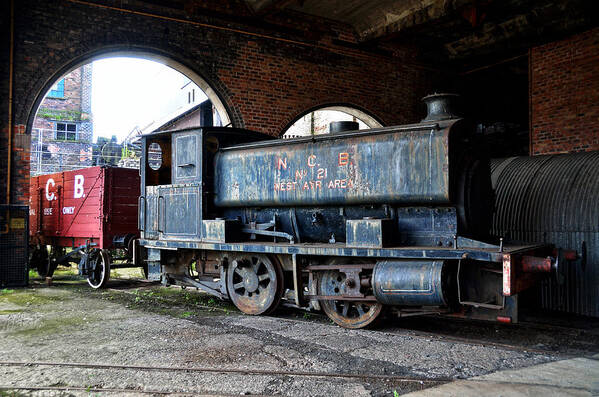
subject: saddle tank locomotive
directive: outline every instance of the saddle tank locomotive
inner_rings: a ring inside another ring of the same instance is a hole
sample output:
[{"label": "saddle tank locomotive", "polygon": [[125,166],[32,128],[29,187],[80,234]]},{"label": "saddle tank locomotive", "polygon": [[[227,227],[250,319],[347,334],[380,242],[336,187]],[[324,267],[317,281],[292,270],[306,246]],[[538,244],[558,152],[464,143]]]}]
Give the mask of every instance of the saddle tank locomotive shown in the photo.
[{"label": "saddle tank locomotive", "polygon": [[210,127],[154,133],[143,137],[139,213],[140,245],[147,248],[148,278],[165,283],[193,286],[220,298],[229,299],[246,314],[269,314],[283,301],[297,307],[322,309],[335,323],[348,328],[361,328],[373,323],[387,307],[393,308],[400,316],[435,313],[516,323],[518,314],[517,294],[553,272],[560,259],[554,247],[542,244],[509,246],[488,237],[493,208],[489,165],[472,126],[453,111],[453,95],[439,94],[426,97],[428,116],[418,124],[350,131],[284,140],[241,129]]}]

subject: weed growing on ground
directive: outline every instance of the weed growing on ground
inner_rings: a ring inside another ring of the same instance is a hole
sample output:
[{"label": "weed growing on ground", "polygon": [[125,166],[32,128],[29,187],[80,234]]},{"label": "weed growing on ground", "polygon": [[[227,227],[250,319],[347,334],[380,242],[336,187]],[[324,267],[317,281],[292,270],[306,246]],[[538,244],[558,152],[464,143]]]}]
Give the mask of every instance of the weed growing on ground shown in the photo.
[{"label": "weed growing on ground", "polygon": [[23,393],[19,391],[11,390],[0,390],[0,397],[22,397],[29,396],[32,394],[28,393]]},{"label": "weed growing on ground", "polygon": [[179,316],[182,318],[188,318],[192,316],[193,314],[193,312],[187,311],[185,312],[184,312]]},{"label": "weed growing on ground", "polygon": [[11,310],[0,310],[0,315],[7,315],[11,314],[20,313],[24,311],[24,310],[17,309],[13,309]]},{"label": "weed growing on ground", "polygon": [[78,327],[93,319],[86,317],[83,318],[78,316],[67,316],[65,317],[46,319],[38,324],[27,325],[26,328],[21,328],[10,333],[14,335],[29,336],[29,337],[54,334],[62,332],[69,329],[73,329]]},{"label": "weed growing on ground", "polygon": [[6,289],[2,289],[0,292],[0,302],[6,302],[21,306],[40,305],[59,301],[65,298],[62,296],[56,295],[40,294],[34,289],[22,289],[18,290]]}]

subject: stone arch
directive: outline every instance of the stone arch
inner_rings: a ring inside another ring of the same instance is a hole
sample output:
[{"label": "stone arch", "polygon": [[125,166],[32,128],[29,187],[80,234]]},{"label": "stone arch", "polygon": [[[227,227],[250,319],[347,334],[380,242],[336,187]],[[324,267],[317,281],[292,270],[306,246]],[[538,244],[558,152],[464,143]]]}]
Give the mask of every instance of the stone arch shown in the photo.
[{"label": "stone arch", "polygon": [[351,115],[363,121],[369,128],[375,128],[384,126],[384,123],[377,116],[365,109],[357,105],[349,103],[327,103],[315,106],[301,112],[288,122],[280,131],[281,136],[295,123],[303,117],[308,114],[315,111],[330,110],[343,112]]},{"label": "stone arch", "polygon": [[207,77],[207,73],[198,72],[186,63],[177,59],[175,55],[154,49],[128,47],[124,48],[114,47],[107,47],[75,57],[53,73],[45,76],[43,82],[39,87],[36,93],[30,97],[29,105],[26,111],[26,131],[30,134],[37,109],[43,100],[45,95],[53,84],[61,78],[77,68],[96,60],[114,57],[135,57],[159,62],[174,69],[187,77],[200,87],[212,102],[218,112],[224,126],[244,127],[243,119],[238,110],[228,102],[228,91],[222,82],[214,76]]}]

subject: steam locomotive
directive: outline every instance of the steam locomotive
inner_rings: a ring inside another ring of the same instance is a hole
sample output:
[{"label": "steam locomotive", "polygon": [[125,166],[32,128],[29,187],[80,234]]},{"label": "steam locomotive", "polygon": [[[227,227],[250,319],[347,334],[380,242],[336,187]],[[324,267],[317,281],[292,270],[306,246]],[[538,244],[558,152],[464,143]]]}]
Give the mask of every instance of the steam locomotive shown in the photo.
[{"label": "steam locomotive", "polygon": [[296,307],[322,309],[335,323],[348,328],[361,328],[371,324],[390,306],[401,316],[436,313],[516,323],[518,314],[517,294],[552,272],[563,258],[552,246],[542,244],[509,246],[488,236],[493,209],[489,165],[468,121],[456,116],[451,94],[437,94],[425,98],[429,113],[421,123],[368,130],[339,131],[326,135],[280,140],[242,129],[208,127],[155,133],[143,137],[139,215],[140,245],[146,249],[148,277],[165,283],[193,286],[222,299],[230,299],[242,312],[255,315],[271,313],[283,301]]},{"label": "steam locomotive", "polygon": [[[330,134],[282,140],[244,129],[208,127],[151,133],[142,137],[140,192],[138,199],[138,228],[112,228],[120,216],[102,218],[107,223],[98,225],[102,239],[80,238],[77,258],[80,274],[87,276],[91,286],[102,287],[108,279],[112,259],[104,250],[124,247],[127,254],[120,267],[142,266],[150,280],[159,280],[165,285],[193,286],[221,299],[230,299],[242,312],[254,315],[271,313],[281,304],[324,311],[334,323],[347,328],[362,328],[374,323],[387,308],[402,316],[434,313],[504,322],[518,322],[518,294],[554,272],[569,255],[546,244],[509,245],[488,235],[493,212],[489,162],[471,124],[456,113],[452,94],[438,94],[425,97],[429,115],[419,123],[366,130],[341,122],[333,125]],[[64,226],[55,233],[62,234],[75,220],[54,222]],[[73,203],[73,214],[79,213],[78,204]],[[44,230],[44,220],[34,221]],[[39,196],[51,194],[45,181],[46,191]],[[47,211],[41,203],[38,211]]]}]

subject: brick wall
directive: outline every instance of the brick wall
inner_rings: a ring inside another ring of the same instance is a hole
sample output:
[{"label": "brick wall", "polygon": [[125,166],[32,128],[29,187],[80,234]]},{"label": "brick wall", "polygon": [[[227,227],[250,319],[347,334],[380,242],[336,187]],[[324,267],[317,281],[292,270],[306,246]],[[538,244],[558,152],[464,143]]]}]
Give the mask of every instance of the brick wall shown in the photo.
[{"label": "brick wall", "polygon": [[[91,155],[93,136],[93,126],[91,112],[92,64],[88,64],[72,71],[64,77],[64,91],[61,97],[47,96],[39,106],[39,110],[33,122],[31,134],[31,158],[30,171],[32,175],[46,174],[91,166],[92,162]],[[67,141],[66,137],[58,137],[57,128],[58,123],[63,124],[74,125],[77,131],[75,141]]]},{"label": "brick wall", "polygon": [[[17,125],[26,125],[39,97],[57,73],[66,73],[73,66],[99,54],[112,51],[144,51],[168,58],[190,69],[204,78],[217,93],[229,111],[234,126],[255,129],[271,134],[279,134],[290,122],[307,109],[326,104],[341,104],[355,105],[373,115],[387,125],[419,121],[426,111],[419,98],[434,91],[436,74],[415,64],[412,50],[377,53],[366,52],[357,48],[347,27],[328,21],[320,21],[313,27],[290,16],[280,15],[291,24],[285,33],[270,31],[267,22],[258,26],[241,26],[239,22],[226,23],[199,10],[187,22],[171,19],[164,19],[59,0],[40,1],[22,0],[16,2],[14,120]],[[0,129],[7,124],[6,112],[7,102],[5,95],[0,95]],[[156,11],[166,16],[186,18],[175,10],[161,9]],[[8,24],[7,12],[2,14],[2,31]],[[1,58],[0,71],[5,72],[7,64],[5,58]],[[252,31],[262,36],[243,33],[236,30]],[[7,48],[6,39],[1,38],[3,48]],[[26,184],[27,180],[18,180],[18,184]],[[226,29],[205,26],[226,26]],[[0,175],[6,168],[0,167]]]},{"label": "brick wall", "polygon": [[6,76],[9,76],[9,39],[10,29],[9,18],[10,12],[9,8],[10,2],[3,0],[0,4],[0,76],[4,76],[0,78],[0,203],[5,205],[6,201],[7,171],[8,143],[8,120],[7,116],[8,110],[8,102],[9,80]]},{"label": "brick wall", "polygon": [[599,150],[599,28],[595,28],[567,39],[533,48],[531,52],[531,113],[532,118],[531,153],[535,155],[542,154],[573,152]]}]

